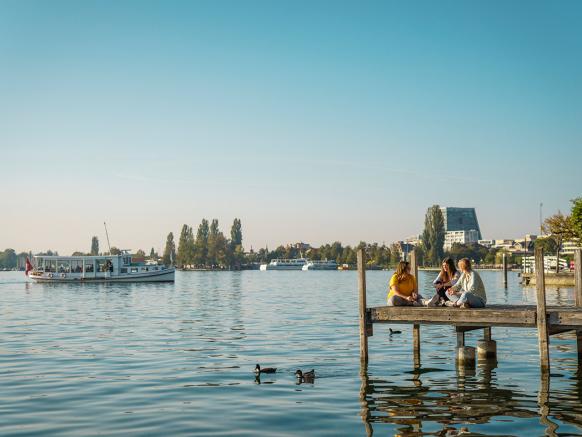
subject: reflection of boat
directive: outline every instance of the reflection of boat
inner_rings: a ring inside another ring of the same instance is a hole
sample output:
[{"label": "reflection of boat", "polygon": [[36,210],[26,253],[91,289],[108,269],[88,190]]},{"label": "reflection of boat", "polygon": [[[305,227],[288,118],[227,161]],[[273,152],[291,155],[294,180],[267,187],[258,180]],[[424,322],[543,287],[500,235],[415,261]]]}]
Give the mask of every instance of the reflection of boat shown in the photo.
[{"label": "reflection of boat", "polygon": [[269,264],[261,264],[260,269],[261,271],[270,270],[301,270],[307,262],[307,260],[303,258],[297,259],[276,259],[272,260]]},{"label": "reflection of boat", "polygon": [[30,278],[38,282],[74,282],[78,283],[89,282],[174,282],[175,269],[159,265],[146,264],[142,261],[138,262],[125,252],[119,255],[103,256],[72,256],[68,257],[56,256],[35,256],[32,270],[28,273]]},{"label": "reflection of boat", "polygon": [[303,264],[302,270],[306,271],[309,270],[337,270],[338,266],[335,260],[309,260],[304,266]]}]

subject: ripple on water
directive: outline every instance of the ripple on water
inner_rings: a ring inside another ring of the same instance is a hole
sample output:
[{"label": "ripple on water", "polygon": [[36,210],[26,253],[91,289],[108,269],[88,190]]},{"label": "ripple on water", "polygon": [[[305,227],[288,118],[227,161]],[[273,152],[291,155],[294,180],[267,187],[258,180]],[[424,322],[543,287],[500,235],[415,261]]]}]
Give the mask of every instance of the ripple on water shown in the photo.
[{"label": "ripple on water", "polygon": [[[422,368],[416,372],[412,367],[410,327],[401,324],[402,335],[389,336],[385,326],[376,326],[370,345],[370,362],[367,374],[359,372],[356,276],[354,272],[177,272],[176,284],[109,284],[61,285],[25,283],[20,273],[0,272],[0,387],[0,435],[78,435],[82,434],[215,435],[362,435],[371,429],[381,434],[434,433],[465,427],[476,433],[506,435],[543,434],[548,427],[565,434],[579,433],[582,428],[582,384],[577,372],[576,352],[572,335],[552,337],[552,374],[549,393],[541,391],[535,330],[498,328],[492,331],[498,341],[499,367],[478,366],[474,372],[458,372],[454,364],[455,335],[450,327],[430,326],[422,328]],[[506,303],[534,302],[535,293],[518,285],[516,275],[511,273],[508,291],[500,289],[500,273],[482,272],[491,302]],[[389,272],[368,272],[369,305],[383,305]],[[549,291],[548,304],[572,303],[572,289]],[[293,374],[297,368],[317,370],[315,383],[298,384]],[[254,364],[278,367],[278,373],[254,378]],[[420,272],[421,292],[430,296],[432,274]],[[549,403],[549,416],[540,417],[540,401]],[[474,342],[480,333],[467,333],[468,343]]]}]

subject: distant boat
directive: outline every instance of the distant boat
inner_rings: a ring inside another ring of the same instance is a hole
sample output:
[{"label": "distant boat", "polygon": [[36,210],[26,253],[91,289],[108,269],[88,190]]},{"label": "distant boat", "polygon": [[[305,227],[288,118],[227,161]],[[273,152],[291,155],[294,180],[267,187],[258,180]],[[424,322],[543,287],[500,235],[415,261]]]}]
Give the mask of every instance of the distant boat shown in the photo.
[{"label": "distant boat", "polygon": [[276,259],[272,260],[269,264],[261,264],[260,269],[261,271],[272,270],[302,270],[303,266],[307,264],[308,260],[303,258],[297,259]]},{"label": "distant boat", "polygon": [[138,260],[134,259],[127,252],[118,255],[104,256],[72,256],[68,257],[58,256],[35,256],[31,271],[27,271],[29,277],[36,282],[64,282],[71,283],[104,282],[174,282],[175,268],[143,263],[143,259]]},{"label": "distant boat", "polygon": [[338,270],[338,263],[334,260],[309,260],[301,269],[305,271],[312,270]]}]

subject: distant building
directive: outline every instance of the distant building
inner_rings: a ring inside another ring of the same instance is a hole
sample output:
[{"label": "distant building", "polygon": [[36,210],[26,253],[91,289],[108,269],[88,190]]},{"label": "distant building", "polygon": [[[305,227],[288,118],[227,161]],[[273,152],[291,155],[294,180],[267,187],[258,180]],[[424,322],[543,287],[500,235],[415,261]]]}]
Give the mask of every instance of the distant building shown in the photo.
[{"label": "distant building", "polygon": [[460,244],[464,244],[477,243],[479,239],[479,232],[473,229],[471,230],[449,231],[445,233],[444,250],[450,250],[455,243]]},{"label": "distant building", "polygon": [[484,240],[482,239],[477,241],[478,244],[489,249],[490,248],[494,245],[495,241],[496,240]]},{"label": "distant building", "polygon": [[574,250],[582,247],[582,245],[580,242],[573,240],[567,240],[569,241],[564,241],[562,244],[561,253],[564,255],[574,255]]},{"label": "distant building", "polygon": [[403,260],[408,260],[408,256],[410,252],[414,249],[414,245],[408,242],[404,241],[397,241],[393,243],[393,248],[396,248],[399,254],[400,259]]},{"label": "distant building", "polygon": [[494,240],[494,243],[492,247],[498,249],[504,249],[509,250],[514,246],[515,242],[515,240],[509,239],[496,239],[498,240]]},{"label": "distant building", "polygon": [[482,235],[480,229],[477,218],[475,208],[447,207],[441,207],[442,215],[443,213],[445,232],[460,231],[471,231],[473,230],[477,232],[478,237],[475,241],[482,239]]}]

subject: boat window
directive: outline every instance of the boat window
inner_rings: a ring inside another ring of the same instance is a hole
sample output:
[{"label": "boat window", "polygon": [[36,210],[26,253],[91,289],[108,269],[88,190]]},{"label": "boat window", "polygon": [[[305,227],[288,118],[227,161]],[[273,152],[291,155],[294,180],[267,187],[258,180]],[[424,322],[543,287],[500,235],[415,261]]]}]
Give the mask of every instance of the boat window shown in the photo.
[{"label": "boat window", "polygon": [[122,267],[120,270],[120,271],[122,274],[126,274],[127,273],[127,269],[126,267]]},{"label": "boat window", "polygon": [[138,268],[136,267],[132,267],[131,269],[131,273],[136,273],[138,272]]},{"label": "boat window", "polygon": [[57,263],[58,273],[70,273],[70,264],[69,260],[58,260]]},{"label": "boat window", "polygon": [[71,260],[70,263],[71,266],[70,271],[73,273],[82,273],[82,265],[83,261],[81,260]]},{"label": "boat window", "polygon": [[56,272],[56,267],[57,263],[56,260],[47,260],[49,259],[45,260],[45,272]]},{"label": "boat window", "polygon": [[94,271],[94,264],[92,260],[86,260],[85,263],[85,272],[88,273],[93,273]]}]

